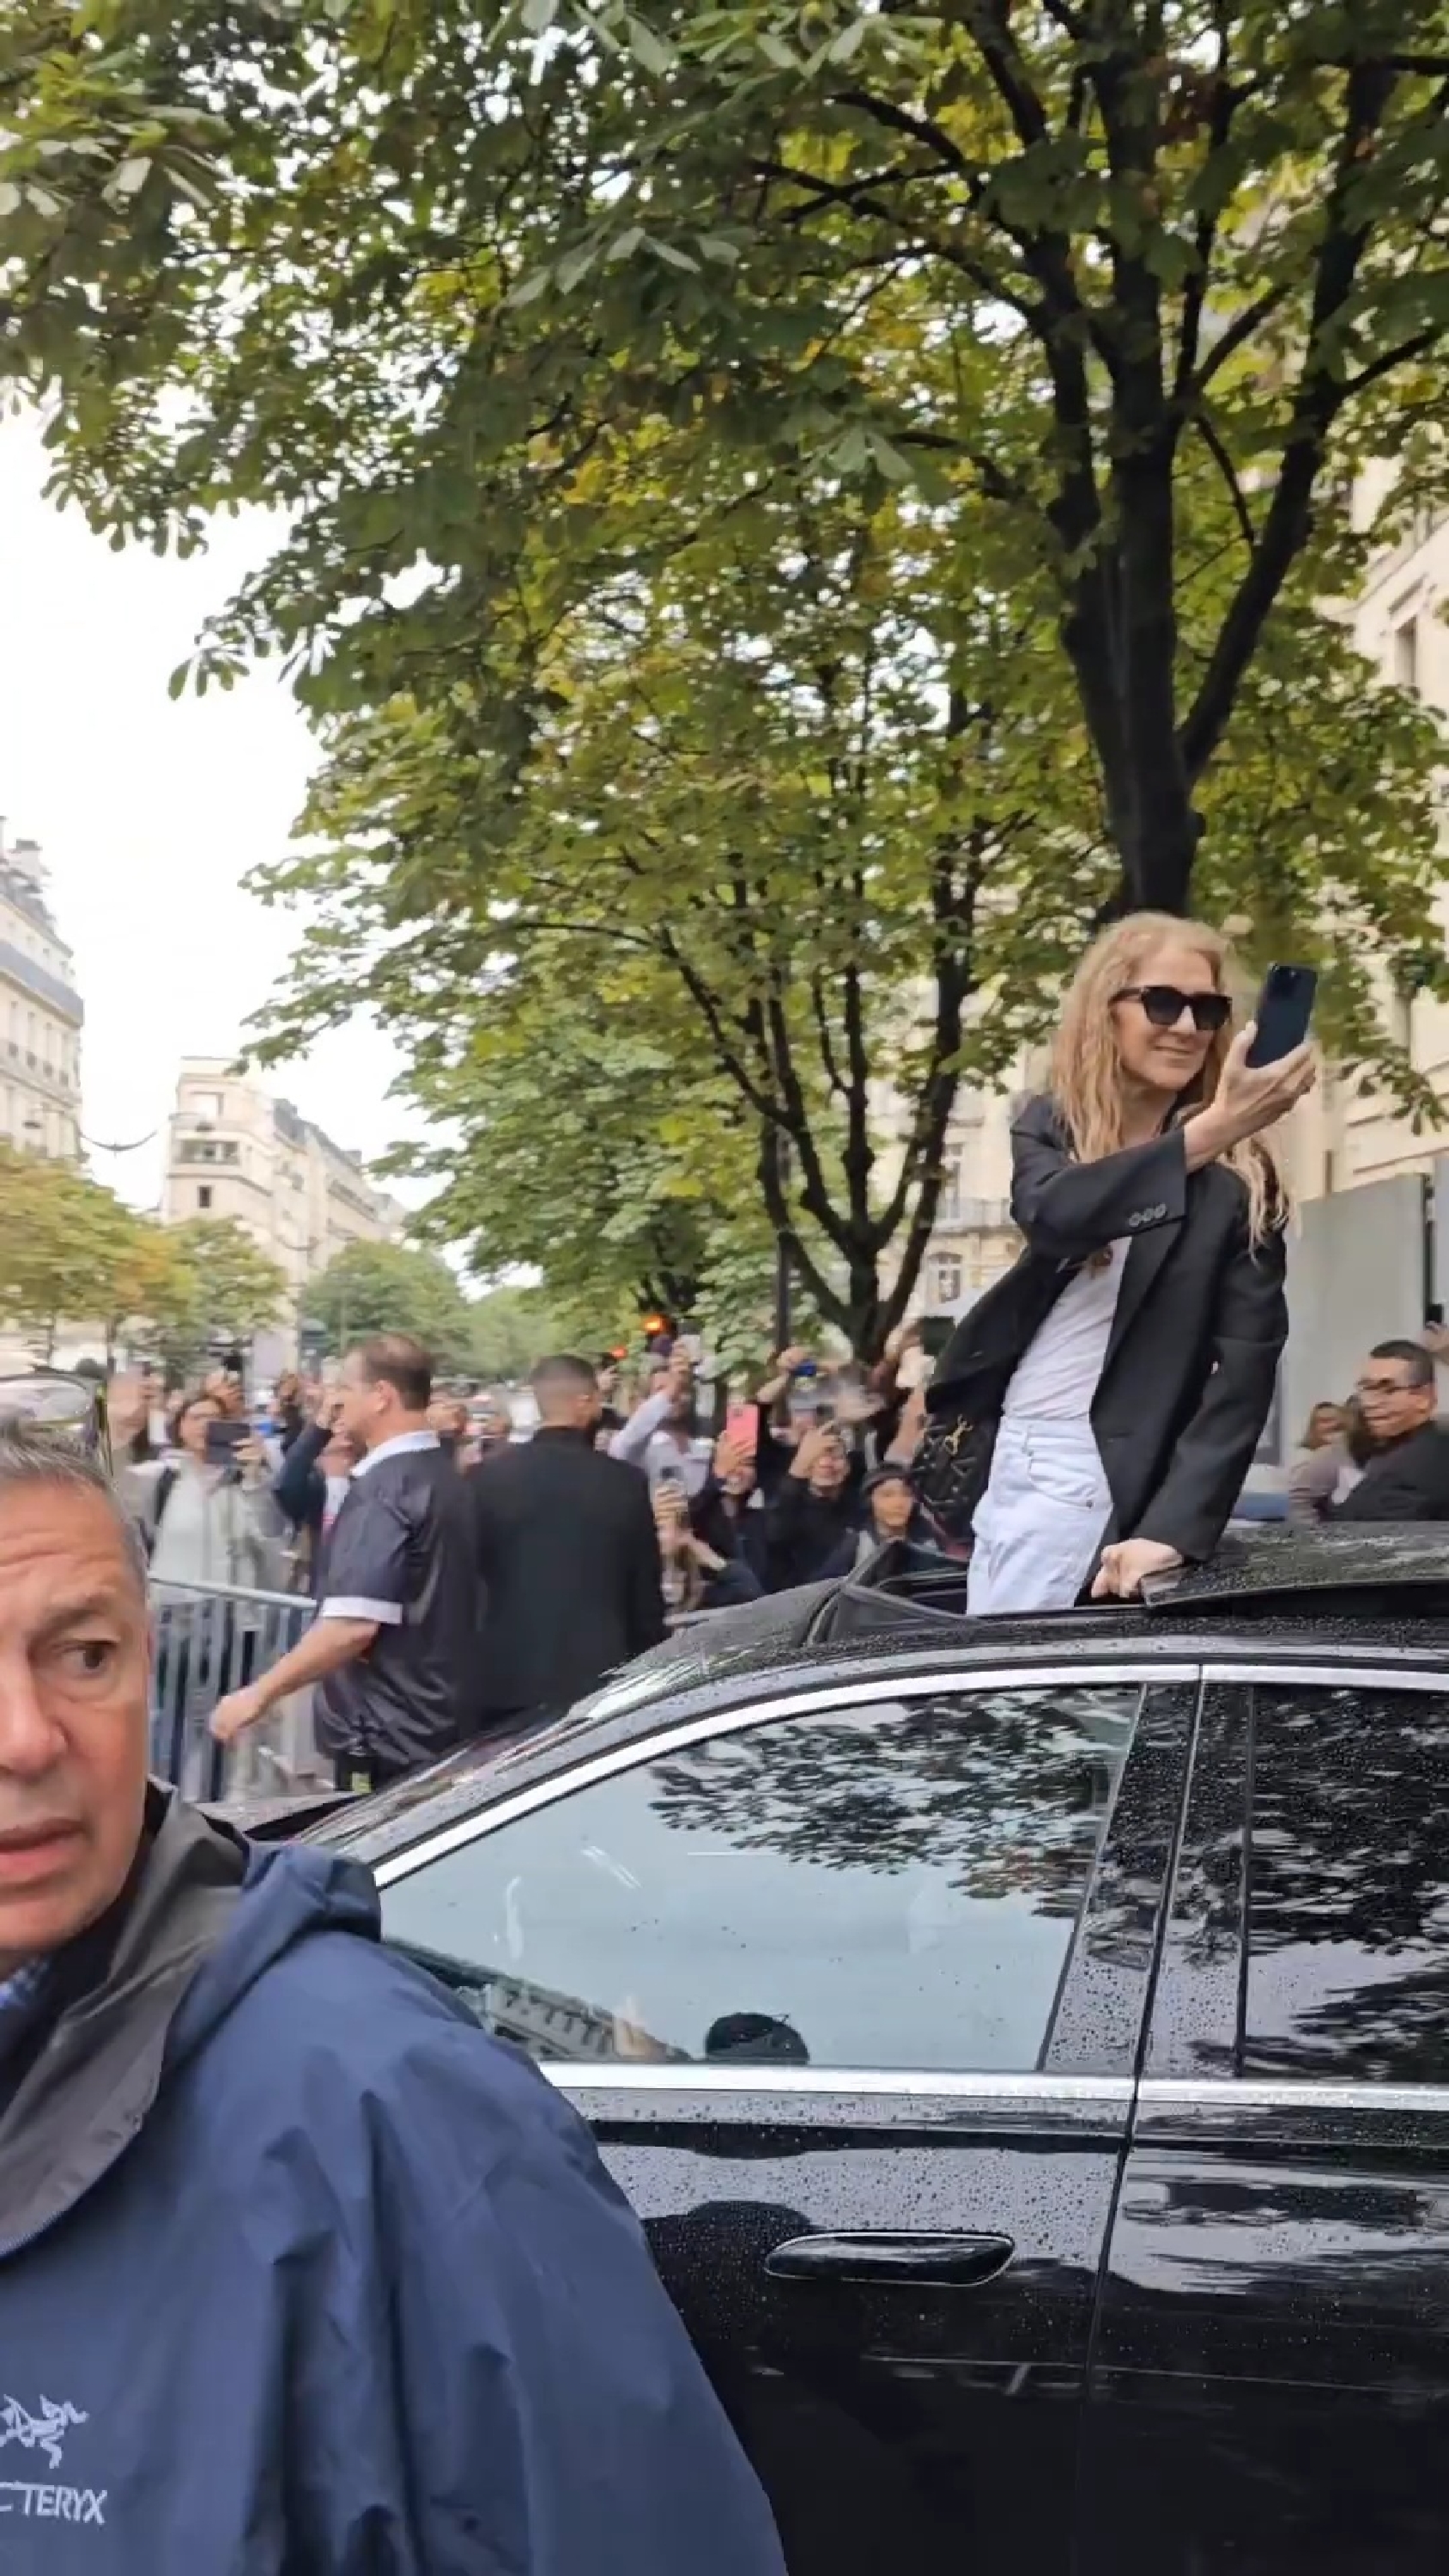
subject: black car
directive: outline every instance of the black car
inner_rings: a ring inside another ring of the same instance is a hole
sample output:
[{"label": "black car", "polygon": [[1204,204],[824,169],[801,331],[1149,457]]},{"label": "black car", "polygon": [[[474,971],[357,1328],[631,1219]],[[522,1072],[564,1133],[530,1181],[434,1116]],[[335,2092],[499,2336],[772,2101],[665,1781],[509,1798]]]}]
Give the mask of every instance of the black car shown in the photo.
[{"label": "black car", "polygon": [[500,1757],[465,1757],[322,1828],[377,1868],[387,1935],[440,1975],[489,2027],[528,2048],[586,2113],[774,2503],[794,2576],[1441,2576],[1449,2564],[1449,1552],[1434,1531],[1256,1535],[1146,1608],[968,1623],[956,1573],[879,1570],[872,1581],[776,1598],[657,1650],[578,1712]]}]

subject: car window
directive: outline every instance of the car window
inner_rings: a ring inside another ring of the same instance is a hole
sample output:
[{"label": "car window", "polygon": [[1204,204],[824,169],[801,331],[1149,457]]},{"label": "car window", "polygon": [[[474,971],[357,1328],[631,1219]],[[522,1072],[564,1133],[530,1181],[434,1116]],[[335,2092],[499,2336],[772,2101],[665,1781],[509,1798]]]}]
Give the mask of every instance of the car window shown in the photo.
[{"label": "car window", "polygon": [[1255,1691],[1248,1887],[1248,1954],[1241,2061],[1244,2075],[1449,2082],[1449,1692],[1381,1690],[1355,1685],[1339,1688],[1259,1688]]},{"label": "car window", "polygon": [[1036,2068],[1137,1712],[1137,1686],[996,1689],[787,1718],[710,1737],[553,1800],[396,1881],[383,1891],[384,1934],[445,1977],[487,2024],[544,2059],[792,2063],[847,2067],[1026,2071]]}]

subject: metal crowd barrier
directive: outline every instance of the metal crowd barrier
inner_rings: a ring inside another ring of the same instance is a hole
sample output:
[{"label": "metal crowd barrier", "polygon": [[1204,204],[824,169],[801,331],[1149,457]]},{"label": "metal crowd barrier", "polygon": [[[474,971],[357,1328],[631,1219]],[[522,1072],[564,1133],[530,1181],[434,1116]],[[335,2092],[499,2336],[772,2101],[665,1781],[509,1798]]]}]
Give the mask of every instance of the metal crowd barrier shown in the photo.
[{"label": "metal crowd barrier", "polygon": [[[149,1589],[156,1628],[151,1719],[152,1772],[177,1784],[188,1798],[210,1800],[244,1791],[286,1790],[311,1769],[310,1710],[288,1703],[265,1726],[249,1734],[231,1753],[211,1739],[208,1722],[220,1699],[264,1673],[290,1651],[313,1621],[315,1605],[310,1597],[202,1583],[183,1585],[152,1580]],[[670,1631],[706,1625],[723,1614],[696,1609],[669,1614]]]},{"label": "metal crowd barrier", "polygon": [[311,1623],[315,1606],[309,1597],[199,1583],[185,1585],[151,1581],[156,1643],[151,1721],[152,1770],[178,1785],[189,1798],[213,1799],[220,1796],[225,1772],[229,1789],[237,1787],[238,1758],[272,1784],[285,1788],[296,1767],[289,1757],[287,1711],[232,1763],[209,1734],[209,1720],[220,1699],[264,1673],[294,1646]]}]

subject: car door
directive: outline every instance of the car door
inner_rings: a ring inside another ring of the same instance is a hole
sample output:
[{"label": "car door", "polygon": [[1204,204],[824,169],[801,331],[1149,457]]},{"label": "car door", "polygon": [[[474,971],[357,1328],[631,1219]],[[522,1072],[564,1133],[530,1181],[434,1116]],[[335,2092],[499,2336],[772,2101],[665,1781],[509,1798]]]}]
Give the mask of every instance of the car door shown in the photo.
[{"label": "car door", "polygon": [[1220,1674],[1209,1682],[1144,2074],[1104,2281],[1083,2457],[1080,2576],[1440,2576],[1449,2562],[1449,1710],[1449,1678],[1325,1667]]},{"label": "car door", "polygon": [[1012,1670],[881,1682],[698,1718],[516,1798],[384,1875],[384,1930],[447,1977],[491,2026],[529,2046],[587,2115],[776,2508],[792,2576],[1066,2576],[1079,2420],[1094,2296],[1118,2172],[1194,1703],[1189,1670]]}]

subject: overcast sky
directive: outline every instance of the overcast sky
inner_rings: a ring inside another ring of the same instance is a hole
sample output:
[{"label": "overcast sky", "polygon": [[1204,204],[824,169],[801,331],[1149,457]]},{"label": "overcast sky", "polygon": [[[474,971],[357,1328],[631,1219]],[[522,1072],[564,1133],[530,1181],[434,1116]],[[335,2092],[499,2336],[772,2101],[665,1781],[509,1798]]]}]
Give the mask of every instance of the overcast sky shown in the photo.
[{"label": "overcast sky", "polygon": [[[166,683],[207,615],[267,553],[266,521],[218,522],[209,552],[183,563],[132,547],[117,555],[72,510],[61,513],[41,498],[46,461],[33,420],[0,419],[0,806],[10,834],[43,844],[59,928],[73,948],[85,1011],[82,1124],[90,1139],[129,1141],[165,1124],[181,1055],[227,1053],[239,1044],[245,1019],[266,997],[298,933],[299,916],[268,911],[239,888],[247,869],[285,849],[315,752],[284,685],[265,669],[229,693],[169,700]],[[357,1023],[269,1082],[342,1143],[375,1156],[409,1123],[386,1095],[398,1058],[376,1031]],[[142,1206],[158,1200],[160,1144],[121,1159],[93,1153],[92,1169]]]}]

